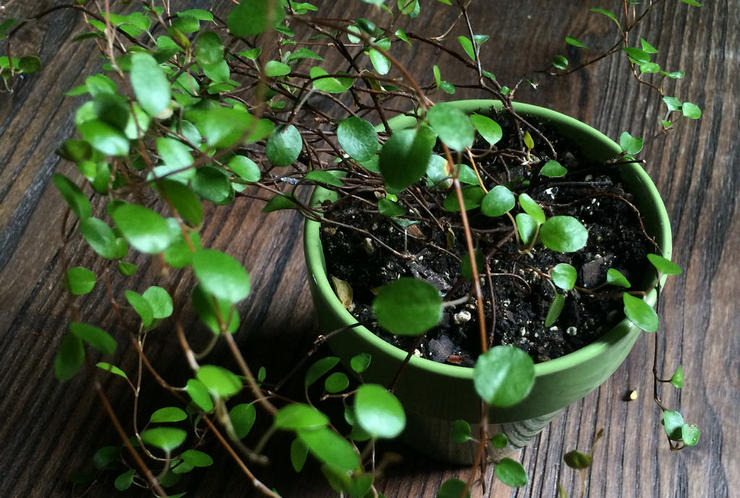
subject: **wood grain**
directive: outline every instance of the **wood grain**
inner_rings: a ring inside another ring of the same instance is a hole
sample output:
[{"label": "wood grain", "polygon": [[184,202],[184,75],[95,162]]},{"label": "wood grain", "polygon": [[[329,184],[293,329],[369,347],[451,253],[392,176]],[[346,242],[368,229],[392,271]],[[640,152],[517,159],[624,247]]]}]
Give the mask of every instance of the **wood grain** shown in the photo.
[{"label": "wood grain", "polygon": [[[656,338],[664,377],[682,363],[687,387],[675,396],[666,390],[667,403],[681,405],[686,419],[699,425],[703,433],[699,447],[672,455],[661,435],[660,414],[651,401],[652,335],[641,338],[623,366],[600,389],[565,410],[521,456],[532,481],[514,492],[486,474],[486,493],[477,488],[473,496],[555,497],[559,482],[573,496],[580,496],[579,477],[560,462],[569,449],[587,450],[598,428],[606,430],[587,475],[589,497],[735,497],[740,481],[738,402],[740,337],[737,307],[740,230],[737,219],[740,176],[737,130],[739,20],[737,0],[709,2],[697,9],[674,0],[662,2],[638,33],[663,50],[657,59],[665,68],[686,70],[687,78],[668,85],[668,93],[699,104],[705,114],[698,123],[682,123],[666,137],[649,141],[645,149],[646,167],[663,194],[674,230],[674,258],[686,271],[669,282],[661,301],[662,327]],[[74,176],[73,166],[58,159],[53,150],[74,132],[73,116],[82,99],[62,95],[100,67],[93,44],[70,42],[83,27],[79,15],[62,9],[23,30],[14,45],[14,53],[39,51],[45,69],[23,80],[11,94],[0,94],[0,331],[0,442],[0,497],[111,496],[111,480],[104,478],[89,488],[71,486],[67,478],[73,471],[90,467],[90,457],[97,447],[117,442],[115,434],[92,392],[88,375],[60,384],[53,377],[53,357],[68,320],[65,291],[60,284],[63,201],[48,181],[55,170]],[[582,52],[565,47],[563,36],[572,35],[591,45],[594,53],[614,42],[613,28],[605,17],[588,13],[588,7],[620,8],[619,2],[549,2],[545,0],[474,2],[471,12],[476,32],[491,34],[481,58],[502,83],[512,85],[522,77],[540,82],[537,92],[524,83],[517,100],[548,106],[585,121],[615,138],[624,129],[635,135],[652,135],[661,113],[660,102],[628,74],[622,56],[614,56],[566,78],[550,78],[535,70],[546,68],[554,55],[562,52],[576,64]],[[303,263],[300,219],[290,214],[263,215],[259,204],[240,199],[231,207],[208,210],[204,243],[238,257],[252,274],[253,294],[240,308],[243,323],[236,337],[245,354],[276,376],[289,370],[311,344],[316,333]],[[467,477],[469,470],[432,462],[396,444],[387,448],[404,456],[378,487],[389,497],[434,497],[441,483],[449,477]],[[257,496],[231,462],[218,455],[219,468],[200,472],[186,483],[191,497]],[[280,472],[277,465],[257,472],[287,497],[333,497],[314,465],[299,475]],[[410,50],[392,49],[424,85],[432,82],[431,63],[439,64],[444,78],[457,83],[457,63],[446,55],[417,47]],[[147,349],[171,382],[186,379],[187,367],[181,358],[170,353],[175,338],[165,329]],[[455,17],[451,10],[427,1],[420,20],[408,29],[428,35],[441,33]],[[79,302],[86,321],[111,325],[104,289],[100,286]],[[118,379],[101,378],[116,411],[125,419],[131,408],[130,393]],[[76,237],[67,254],[71,263],[89,266],[100,275],[105,268]],[[56,2],[11,2],[3,15],[26,16]],[[151,262],[142,257],[134,288],[142,291],[150,284]],[[324,1],[328,16],[347,16],[345,3]],[[133,370],[135,354],[125,346],[119,364]],[[210,8],[207,1],[181,1],[176,6]],[[625,402],[622,395],[633,388],[640,394],[636,401]],[[214,2],[217,13],[227,13],[231,2]],[[454,98],[482,96],[461,89]],[[162,398],[144,400],[146,408],[158,406]],[[112,1],[112,9],[127,9],[124,1]],[[273,458],[285,464],[285,455],[278,451]],[[114,279],[114,288],[121,290],[124,282]],[[361,4],[357,16],[372,7]],[[465,33],[458,26],[452,36]],[[151,377],[144,382],[155,390]]]}]

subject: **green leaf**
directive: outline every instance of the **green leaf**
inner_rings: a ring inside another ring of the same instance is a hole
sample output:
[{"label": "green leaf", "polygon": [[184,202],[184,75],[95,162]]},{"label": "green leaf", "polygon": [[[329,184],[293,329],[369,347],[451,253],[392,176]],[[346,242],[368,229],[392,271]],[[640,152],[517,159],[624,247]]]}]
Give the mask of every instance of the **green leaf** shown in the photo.
[{"label": "green leaf", "polygon": [[342,372],[334,372],[326,378],[324,383],[324,387],[327,392],[332,394],[340,392],[346,389],[349,385],[349,380],[346,374]]},{"label": "green leaf", "polygon": [[534,142],[532,137],[529,131],[525,131],[523,137],[523,141],[526,147],[531,151],[534,147]]},{"label": "green leaf", "polygon": [[681,437],[683,441],[686,446],[695,446],[698,444],[700,437],[700,431],[695,424],[683,424],[681,431]]},{"label": "green leaf", "polygon": [[352,86],[353,82],[351,78],[328,76],[327,71],[320,67],[316,66],[310,69],[310,76],[313,81],[313,85],[314,89],[330,93],[343,93]]},{"label": "green leaf", "polygon": [[130,469],[116,477],[114,481],[114,487],[119,491],[124,491],[130,488],[133,482],[135,471],[134,469]]},{"label": "green leaf", "polygon": [[403,335],[419,335],[436,326],[442,318],[442,299],[437,289],[432,285],[424,281],[406,277],[403,277],[381,288],[374,299],[372,307],[377,319],[382,327],[394,334]]},{"label": "green leaf", "polygon": [[461,110],[449,104],[441,103],[429,109],[427,113],[427,120],[438,136],[447,146],[456,151],[462,151],[466,148],[472,146],[475,134],[475,129],[469,117]]},{"label": "green leaf", "polygon": [[78,127],[79,131],[84,140],[90,143],[94,148],[103,153],[108,155],[119,156],[127,155],[129,151],[129,141],[123,132],[100,120],[94,119],[83,122]]},{"label": "green leaf", "polygon": [[540,170],[540,175],[551,178],[559,178],[564,176],[567,174],[568,170],[564,167],[556,160],[548,160],[545,164]]},{"label": "green leaf", "polygon": [[327,427],[323,427],[318,429],[298,429],[298,436],[307,447],[312,454],[321,461],[331,466],[343,471],[349,471],[357,469],[360,465],[359,457],[350,443],[338,434]]},{"label": "green leaf", "polygon": [[232,408],[229,414],[234,431],[238,438],[242,439],[247,436],[253,426],[256,419],[256,409],[253,403],[241,403]]},{"label": "green leaf", "polygon": [[329,357],[322,358],[315,362],[307,371],[305,376],[304,385],[307,388],[328,372],[338,364],[340,358],[333,356],[327,356]]},{"label": "green leaf", "polygon": [[379,51],[376,49],[372,48],[365,52],[370,59],[372,64],[375,69],[379,74],[384,75],[388,73],[391,67],[390,61]]},{"label": "green leaf", "polygon": [[352,357],[350,361],[350,365],[353,371],[359,374],[364,373],[370,365],[372,360],[372,356],[368,353],[361,353]]},{"label": "green leaf", "polygon": [[304,176],[304,180],[308,180],[327,185],[342,187],[343,185],[341,180],[329,171],[318,170],[314,170],[309,172]]},{"label": "green leaf", "polygon": [[392,217],[401,216],[406,214],[406,210],[402,206],[397,203],[392,201],[386,197],[378,200],[378,209],[381,214],[388,217]]},{"label": "green leaf", "polygon": [[285,14],[282,6],[282,2],[270,2],[263,0],[243,0],[228,14],[227,21],[227,26],[229,30],[234,36],[243,37],[247,37],[259,34],[268,29],[278,25],[284,18]]},{"label": "green leaf", "polygon": [[650,62],[650,54],[643,50],[635,47],[624,47],[623,50],[633,62],[640,64]]},{"label": "green leaf", "polygon": [[[235,108],[218,107],[202,111],[194,111],[186,113],[186,117],[194,122],[195,126],[202,136],[206,138],[208,145],[218,148],[226,148],[231,146],[238,142],[244,135],[250,127],[254,118],[244,110]],[[256,131],[248,137],[248,141],[253,141],[258,139],[254,136]]]},{"label": "green leaf", "polygon": [[667,77],[673,79],[680,79],[684,77],[686,72],[682,71],[674,71],[672,72],[662,72],[660,73]]},{"label": "green leaf", "polygon": [[692,6],[693,6],[699,7],[703,5],[699,2],[695,0],[681,0],[682,2]]},{"label": "green leaf", "polygon": [[103,221],[97,218],[90,217],[82,221],[80,225],[80,231],[84,237],[96,253],[105,258],[111,259],[124,257],[128,250],[128,246],[124,240],[117,237],[111,228]]},{"label": "green leaf", "polygon": [[290,125],[282,129],[276,129],[270,137],[265,147],[265,152],[269,161],[275,166],[288,166],[294,162],[300,154],[302,147],[302,139],[300,133],[295,126]]},{"label": "green leaf", "polygon": [[651,264],[661,273],[667,275],[677,275],[682,273],[682,269],[677,265],[669,260],[659,255],[653,253],[646,255]]},{"label": "green leaf", "polygon": [[501,140],[503,133],[499,124],[492,119],[486,116],[478,114],[470,114],[470,120],[474,127],[483,138],[492,146]]},{"label": "green leaf", "polygon": [[475,53],[473,44],[469,38],[465,36],[458,36],[458,40],[463,49],[468,56],[472,60],[476,60]]},{"label": "green leaf", "polygon": [[[436,498],[460,498],[463,496],[463,492],[466,486],[465,482],[456,478],[452,478],[445,481],[437,492]],[[470,498],[471,494],[469,490],[464,497],[466,498]]]},{"label": "green leaf", "polygon": [[24,56],[20,58],[18,63],[18,67],[23,73],[28,74],[32,74],[38,72],[41,68],[41,61],[39,57],[33,56]]},{"label": "green leaf", "polygon": [[652,45],[643,38],[640,38],[640,41],[642,50],[649,54],[654,54],[658,53],[658,50]]},{"label": "green leaf", "polygon": [[491,441],[492,445],[496,448],[501,449],[505,448],[508,444],[508,439],[506,435],[502,433],[498,433],[491,437]]},{"label": "green leaf", "polygon": [[473,380],[476,391],[481,398],[489,404],[496,407],[508,407],[517,404],[529,394],[534,383],[534,364],[530,356],[519,348],[512,346],[497,346],[492,348],[477,359],[473,372]]},{"label": "green leaf", "polygon": [[682,109],[682,104],[678,98],[669,96],[664,96],[663,100],[667,107],[669,112],[677,111]]},{"label": "green leaf", "polygon": [[290,66],[284,63],[275,60],[271,60],[266,63],[264,69],[266,77],[278,77],[287,75],[291,72]]},{"label": "green leaf", "polygon": [[413,129],[399,130],[392,135],[382,147],[379,160],[379,168],[384,178],[386,185],[396,192],[399,192],[418,181],[424,174],[431,157],[436,140],[436,134],[429,128],[423,126],[417,130]]},{"label": "green leaf", "polygon": [[614,13],[606,9],[600,8],[591,8],[590,11],[593,12],[601,14],[607,17],[617,24],[616,25],[620,28],[621,31],[621,26],[619,22]]},{"label": "green leaf", "polygon": [[556,292],[554,299],[549,308],[544,323],[545,327],[551,327],[560,315],[564,306],[565,300],[565,295]]},{"label": "green leaf", "polygon": [[553,269],[551,275],[552,275],[553,283],[558,287],[564,290],[570,290],[574,287],[577,277],[577,272],[574,267],[566,263],[559,263]]},{"label": "green leaf", "polygon": [[343,120],[339,124],[337,130],[337,138],[342,148],[354,159],[358,161],[365,161],[370,159],[375,156],[378,148],[378,140],[377,133],[372,124],[365,120],[354,116]]},{"label": "green leaf", "polygon": [[628,280],[622,273],[615,269],[611,268],[607,269],[606,282],[607,284],[621,287],[626,288],[630,288],[631,284]]},{"label": "green leaf", "polygon": [[96,362],[96,367],[115,375],[119,376],[125,379],[129,379],[125,372],[116,366],[111,364],[107,362]]},{"label": "green leaf", "polygon": [[534,238],[537,232],[538,224],[531,216],[525,213],[518,213],[515,218],[516,223],[520,238],[523,245],[528,246],[534,242]]},{"label": "green leaf", "polygon": [[94,467],[99,470],[104,470],[110,468],[116,461],[119,457],[121,452],[121,446],[105,446],[100,448],[94,453],[92,458]]},{"label": "green leaf", "polygon": [[64,142],[57,152],[62,157],[70,161],[77,162],[90,158],[92,153],[92,149],[89,143],[82,140],[71,139]]},{"label": "green leaf", "polygon": [[112,354],[116,351],[117,343],[113,337],[107,332],[95,326],[79,322],[73,322],[69,324],[69,330],[78,338],[104,354]]},{"label": "green leaf", "polygon": [[588,231],[576,218],[568,216],[555,216],[550,218],[541,226],[540,235],[543,244],[550,249],[564,253],[577,251],[585,246],[588,236]]},{"label": "green leaf", "polygon": [[261,171],[258,165],[252,160],[244,156],[236,155],[228,163],[228,167],[240,178],[248,182],[256,182],[260,180],[261,176]]},{"label": "green leaf", "polygon": [[221,62],[224,58],[224,48],[221,39],[217,33],[210,31],[205,31],[198,35],[195,53],[197,62],[202,65],[212,65]]},{"label": "green leaf", "polygon": [[638,154],[642,150],[643,146],[643,139],[631,136],[628,132],[624,131],[620,136],[619,141],[620,146],[625,153],[632,155]]},{"label": "green leaf", "polygon": [[179,446],[185,441],[187,434],[184,430],[170,427],[156,427],[158,428],[149,429],[141,433],[141,437],[144,442],[149,445],[154,446],[164,451],[168,454]]},{"label": "green leaf", "polygon": [[304,443],[298,438],[297,438],[292,441],[290,449],[290,457],[291,463],[293,467],[296,472],[300,472],[304,466],[308,453],[308,449]]},{"label": "green leaf", "polygon": [[[486,194],[479,186],[475,185],[462,186],[462,191],[463,203],[466,211],[474,209],[480,206]],[[452,189],[443,202],[443,207],[446,211],[453,212],[460,212],[460,207],[456,191]]]},{"label": "green leaf", "polygon": [[362,428],[374,438],[393,438],[399,435],[405,427],[406,417],[402,406],[399,400],[382,386],[377,384],[365,384],[359,387],[355,395],[354,413],[357,421]]},{"label": "green leaf", "polygon": [[291,209],[295,209],[298,207],[295,201],[295,197],[291,194],[275,194],[267,203],[263,209],[263,212],[270,212],[280,210]]},{"label": "green leaf", "polygon": [[95,274],[90,270],[83,267],[72,267],[67,270],[66,277],[66,281],[70,292],[74,295],[81,295],[89,293],[94,288],[96,280]]},{"label": "green leaf", "polygon": [[230,371],[222,367],[214,365],[202,365],[196,373],[196,378],[214,395],[223,398],[227,398],[236,394],[242,389],[242,382],[240,378]]},{"label": "green leaf", "polygon": [[288,56],[287,61],[290,62],[298,60],[308,59],[312,59],[322,61],[324,58],[314,51],[304,47],[302,47],[297,49]]},{"label": "green leaf", "polygon": [[213,465],[213,459],[207,454],[203,452],[193,449],[189,449],[182,453],[180,457],[184,461],[190,465],[194,467],[207,467]]},{"label": "green leaf", "polygon": [[481,203],[481,211],[485,216],[494,217],[500,216],[510,211],[515,205],[516,200],[514,194],[506,187],[502,185],[497,185],[486,194]]},{"label": "green leaf", "polygon": [[661,70],[660,66],[656,63],[650,62],[639,63],[641,73],[646,74],[652,74],[660,72]]},{"label": "green leaf", "polygon": [[552,64],[556,69],[559,69],[564,71],[567,70],[568,64],[568,60],[565,56],[559,55],[557,55],[553,57]]},{"label": "green leaf", "polygon": [[684,423],[683,417],[679,412],[671,410],[663,410],[663,423],[665,432],[671,440],[680,441],[682,438],[682,430]]},{"label": "green leaf", "polygon": [[590,455],[586,454],[574,450],[569,452],[564,455],[564,462],[570,467],[574,469],[584,469],[590,467],[592,462],[592,458]]},{"label": "green leaf", "polygon": [[164,72],[155,59],[147,53],[137,52],[131,57],[131,70],[130,77],[132,86],[137,99],[143,110],[152,116],[157,116],[169,105],[170,97],[170,85]]},{"label": "green leaf", "polygon": [[478,185],[479,181],[474,169],[469,166],[465,164],[456,165],[458,169],[458,180],[462,183],[474,185]]},{"label": "green leaf", "polygon": [[[466,252],[463,257],[461,261],[461,274],[464,278],[468,280],[472,280],[473,278],[471,263],[470,253]],[[481,273],[485,263],[483,254],[478,248],[474,252],[476,260],[476,267],[479,274]]]},{"label": "green leaf", "polygon": [[213,402],[205,385],[197,379],[188,379],[186,386],[186,391],[192,400],[199,408],[205,412],[210,412],[213,408]]},{"label": "green leaf", "polygon": [[525,486],[528,482],[528,477],[524,468],[516,461],[509,458],[504,458],[495,464],[494,472],[497,477],[505,484],[512,487],[518,487]]},{"label": "green leaf", "polygon": [[544,212],[537,202],[533,199],[526,193],[522,193],[519,197],[519,203],[523,210],[528,214],[539,224],[545,223],[546,219]]},{"label": "green leaf", "polygon": [[148,300],[136,292],[131,290],[126,290],[125,295],[126,299],[140,317],[144,326],[148,327],[152,324],[154,317],[152,308]]},{"label": "green leaf", "polygon": [[220,251],[208,249],[199,249],[193,256],[193,269],[196,276],[200,281],[204,291],[228,302],[235,303],[243,299],[248,295],[250,287],[249,276],[240,263],[232,257]]},{"label": "green leaf", "polygon": [[670,380],[671,384],[678,389],[683,388],[684,383],[683,370],[680,364],[672,376]]},{"label": "green leaf", "polygon": [[453,421],[451,429],[451,440],[458,443],[464,443],[470,440],[472,432],[470,425],[467,421],[460,419]]},{"label": "green leaf", "polygon": [[289,430],[310,429],[316,429],[328,426],[329,420],[327,416],[311,406],[300,403],[291,403],[280,409],[275,416],[274,423],[275,427],[279,429]]},{"label": "green leaf", "polygon": [[565,39],[566,43],[573,46],[580,48],[587,48],[587,46],[582,42],[575,38],[566,36]]},{"label": "green leaf", "polygon": [[656,332],[658,328],[658,316],[651,306],[641,299],[630,295],[627,293],[623,293],[624,310],[625,314],[632,323],[644,331],[649,332]]},{"label": "green leaf", "polygon": [[156,286],[150,286],[143,294],[143,296],[150,305],[155,319],[161,319],[169,317],[173,311],[173,305],[172,300],[168,292],[164,288]]},{"label": "green leaf", "polygon": [[177,140],[171,138],[157,137],[156,142],[157,150],[165,165],[173,170],[185,168],[193,164],[193,158],[190,153],[190,147]]},{"label": "green leaf", "polygon": [[72,333],[66,333],[61,342],[55,358],[55,376],[60,381],[64,381],[72,378],[83,364],[85,356],[85,352],[82,341],[78,337]]},{"label": "green leaf", "polygon": [[181,409],[177,407],[165,407],[157,410],[150,416],[149,423],[172,423],[181,421],[187,419],[187,414]]},{"label": "green leaf", "polygon": [[200,201],[195,193],[185,185],[176,181],[168,180],[160,180],[157,184],[158,189],[171,204],[182,218],[194,226],[199,226],[203,219],[203,209]]},{"label": "green leaf", "polygon": [[163,251],[171,244],[171,234],[166,220],[149,208],[135,204],[124,204],[114,209],[111,215],[114,221],[129,244],[139,251],[148,254],[155,254]]},{"label": "green leaf", "polygon": [[694,104],[690,102],[684,102],[681,109],[684,117],[691,119],[699,119],[702,113],[699,107]]},{"label": "green leaf", "polygon": [[228,175],[223,169],[213,166],[207,165],[197,169],[192,181],[192,189],[200,196],[217,204],[221,204],[228,203],[233,197],[233,188]]}]

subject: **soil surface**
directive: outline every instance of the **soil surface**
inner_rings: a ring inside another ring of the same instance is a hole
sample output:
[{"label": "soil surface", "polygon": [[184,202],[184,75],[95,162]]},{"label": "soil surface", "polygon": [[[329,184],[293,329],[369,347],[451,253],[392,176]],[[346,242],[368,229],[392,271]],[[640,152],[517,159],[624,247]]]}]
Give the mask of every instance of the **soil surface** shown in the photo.
[{"label": "soil surface", "polygon": [[[530,354],[536,363],[557,358],[592,342],[624,318],[621,288],[605,285],[607,269],[616,268],[634,284],[644,282],[650,273],[645,255],[656,250],[643,231],[640,218],[617,175],[618,165],[593,163],[585,159],[570,142],[542,126],[538,126],[555,148],[558,161],[569,170],[563,178],[548,178],[538,173],[552,154],[544,141],[534,137],[535,146],[527,156],[510,121],[504,116],[494,116],[504,130],[504,139],[491,149],[485,142],[475,142],[476,165],[487,190],[503,183],[517,195],[525,192],[538,202],[548,217],[567,214],[580,220],[589,231],[587,246],[574,253],[557,253],[537,243],[528,253],[520,251],[509,217],[485,217],[477,208],[468,211],[476,248],[489,259],[490,274],[481,277],[489,339],[495,345],[516,345]],[[471,296],[472,283],[461,276],[461,259],[467,252],[459,213],[445,211],[441,204],[451,189],[429,188],[421,182],[398,195],[399,202],[409,212],[400,218],[420,221],[408,229],[377,210],[377,200],[384,195],[380,180],[377,188],[359,187],[327,208],[326,216],[331,220],[365,230],[361,231],[331,223],[322,225],[321,235],[329,276],[347,282],[352,290],[351,312],[363,324],[389,342],[414,354],[440,362],[472,367],[479,352],[480,337],[475,301]],[[379,328],[371,307],[375,289],[402,276],[424,279],[439,289],[445,302],[464,301],[444,308],[442,323],[420,338],[393,336]],[[548,275],[557,263],[569,263],[579,271],[575,289],[567,292],[563,312],[551,327],[545,327],[545,318],[556,292]],[[510,214],[522,212],[518,203]],[[457,161],[470,164],[464,156]],[[396,255],[382,244],[395,249]]]}]

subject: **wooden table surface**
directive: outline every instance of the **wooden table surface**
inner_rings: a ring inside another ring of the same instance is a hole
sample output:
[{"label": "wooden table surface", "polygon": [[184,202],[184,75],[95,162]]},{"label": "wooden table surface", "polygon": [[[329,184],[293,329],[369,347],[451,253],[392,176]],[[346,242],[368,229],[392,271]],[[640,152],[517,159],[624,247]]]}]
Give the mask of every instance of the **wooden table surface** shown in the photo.
[{"label": "wooden table surface", "polygon": [[[474,496],[554,497],[559,483],[575,497],[580,493],[578,474],[561,464],[564,453],[575,448],[586,451],[597,429],[606,431],[587,474],[590,497],[736,497],[740,481],[738,410],[738,280],[738,192],[740,176],[738,145],[738,1],[707,1],[701,9],[673,0],[660,3],[639,33],[663,50],[656,58],[665,68],[686,70],[686,78],[668,86],[669,92],[699,105],[704,113],[699,122],[682,122],[670,135],[649,141],[644,152],[648,170],[664,197],[674,231],[674,259],[686,272],[670,281],[661,301],[662,326],[656,340],[662,356],[659,366],[666,376],[682,363],[687,383],[680,396],[667,395],[668,403],[680,403],[686,419],[699,425],[703,434],[698,447],[672,454],[661,434],[660,413],[651,400],[652,335],[640,338],[624,365],[599,389],[568,408],[520,455],[531,482],[515,492],[497,482],[488,471],[486,492],[476,489]],[[40,55],[45,69],[19,83],[13,93],[0,93],[0,474],[0,497],[112,496],[111,478],[102,476],[90,487],[69,484],[72,472],[91,468],[90,457],[97,447],[119,442],[84,374],[62,384],[54,379],[52,359],[70,318],[61,281],[60,249],[63,202],[49,180],[56,170],[75,176],[73,165],[60,161],[53,151],[74,133],[73,113],[83,100],[62,95],[101,66],[92,43],[71,43],[84,26],[79,14],[63,9],[24,29],[14,47]],[[545,68],[555,54],[566,53],[565,34],[601,47],[612,43],[615,35],[606,17],[588,13],[588,7],[622,8],[618,1],[558,2],[531,0],[477,1],[470,8],[477,32],[492,35],[481,54],[502,82],[513,84],[522,76],[540,81],[539,90],[521,89],[517,100],[548,106],[591,124],[614,138],[625,129],[638,136],[653,136],[663,106],[631,78],[620,54],[565,78],[551,78],[533,70]],[[243,324],[235,337],[249,358],[269,366],[270,375],[285,372],[307,350],[317,332],[304,269],[301,218],[289,213],[262,215],[260,204],[241,199],[232,206],[208,211],[203,243],[237,256],[252,274],[252,295],[239,306]],[[470,470],[432,462],[399,445],[391,448],[404,456],[378,486],[389,497],[434,497],[442,481],[455,475],[464,479]],[[221,455],[216,458],[222,466],[201,471],[187,481],[188,497],[257,496],[235,465]],[[299,475],[272,469],[256,471],[288,497],[333,496],[314,465]],[[164,330],[149,346],[150,355],[172,379],[183,378],[188,368],[175,352],[173,335]],[[399,56],[425,84],[431,82],[433,61],[455,83],[454,65],[445,55],[398,50]],[[436,34],[453,19],[452,10],[430,0],[413,30],[426,34]],[[86,321],[105,324],[109,319],[102,285],[80,301]],[[130,408],[130,392],[117,378],[104,378],[104,387],[122,419]],[[77,237],[69,249],[70,264],[101,268],[99,262]],[[28,15],[56,2],[4,1],[9,6],[0,15]],[[136,289],[148,286],[149,260],[141,257]],[[123,346],[116,361],[124,367],[133,367],[135,354]],[[329,15],[345,15],[345,2],[326,1]],[[210,8],[209,1],[173,1],[173,6]],[[217,13],[226,13],[232,2],[213,2]],[[624,402],[623,395],[634,388],[639,394],[637,401]],[[112,1],[112,9],[126,9],[125,1]],[[457,96],[476,97],[475,93],[460,91]],[[568,50],[573,64],[578,52]],[[360,3],[358,14],[371,7]]]}]

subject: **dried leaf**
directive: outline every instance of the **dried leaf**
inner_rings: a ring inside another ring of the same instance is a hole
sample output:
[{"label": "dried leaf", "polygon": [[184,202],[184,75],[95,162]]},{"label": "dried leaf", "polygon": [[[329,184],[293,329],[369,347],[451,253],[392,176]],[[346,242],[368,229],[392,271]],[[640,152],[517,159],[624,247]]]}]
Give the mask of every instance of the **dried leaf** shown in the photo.
[{"label": "dried leaf", "polygon": [[353,296],[353,292],[352,288],[349,283],[336,277],[332,276],[331,278],[333,287],[337,296],[342,304],[347,310],[351,312],[354,308]]}]

